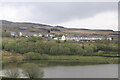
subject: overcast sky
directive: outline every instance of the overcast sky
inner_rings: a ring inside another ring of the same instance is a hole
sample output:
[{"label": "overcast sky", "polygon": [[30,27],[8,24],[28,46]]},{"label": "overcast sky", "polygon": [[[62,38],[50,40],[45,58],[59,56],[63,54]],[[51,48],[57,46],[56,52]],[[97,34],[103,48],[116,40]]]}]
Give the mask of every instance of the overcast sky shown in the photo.
[{"label": "overcast sky", "polygon": [[44,24],[54,25],[58,25],[70,28],[80,28],[97,29],[107,29],[118,30],[118,3],[116,2],[30,2],[32,3],[26,2],[19,3],[17,2],[11,2],[9,3],[5,2],[7,3],[2,3],[0,7],[0,11],[3,13],[0,13],[0,19],[2,20],[6,20],[18,22],[34,22]]}]

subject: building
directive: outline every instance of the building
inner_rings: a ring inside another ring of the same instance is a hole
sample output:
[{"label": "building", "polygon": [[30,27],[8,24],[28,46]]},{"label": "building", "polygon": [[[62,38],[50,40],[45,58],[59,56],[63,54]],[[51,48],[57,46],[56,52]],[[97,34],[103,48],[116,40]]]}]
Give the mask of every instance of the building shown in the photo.
[{"label": "building", "polygon": [[19,36],[21,37],[23,35],[22,32],[19,32]]},{"label": "building", "polygon": [[42,34],[41,33],[29,32],[19,32],[19,36],[22,37],[28,37],[33,36],[42,37]]},{"label": "building", "polygon": [[53,33],[49,33],[47,34],[43,33],[31,32],[19,32],[19,36],[22,37],[28,37],[32,36],[39,37],[52,38],[56,37],[55,36],[55,34]]},{"label": "building", "polygon": [[11,32],[11,36],[16,37],[19,35],[15,32]]},{"label": "building", "polygon": [[40,33],[39,32],[38,36],[41,37],[44,35]]},{"label": "building", "polygon": [[113,39],[109,36],[97,35],[63,35],[61,38],[61,40],[69,40],[82,41],[90,41],[101,40],[104,39],[111,40]]},{"label": "building", "polygon": [[45,37],[52,38],[56,37],[55,36],[55,34],[53,33],[49,33],[45,35]]},{"label": "building", "polygon": [[60,40],[59,39],[58,37],[56,37],[52,39],[56,40]]},{"label": "building", "polygon": [[64,34],[61,38],[61,40],[66,40],[66,36]]}]

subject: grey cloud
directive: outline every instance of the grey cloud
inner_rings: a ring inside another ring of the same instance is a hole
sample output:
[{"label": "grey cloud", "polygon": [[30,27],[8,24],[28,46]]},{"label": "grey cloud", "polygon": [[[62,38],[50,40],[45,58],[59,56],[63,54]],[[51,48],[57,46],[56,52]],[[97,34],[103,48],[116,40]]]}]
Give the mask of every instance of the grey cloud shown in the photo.
[{"label": "grey cloud", "polygon": [[[18,9],[22,7],[22,8],[26,7],[25,8],[30,10],[30,13],[28,13],[32,15],[29,16],[29,20],[33,21],[34,22],[46,23],[51,24],[58,24],[63,22],[72,20],[73,19],[82,19],[90,17],[95,15],[101,12],[110,11],[117,11],[117,3],[111,2],[101,2],[103,3],[99,2],[41,2],[37,3],[5,3],[2,5],[14,7],[18,8]],[[20,12],[19,16],[20,14],[22,17],[23,13],[25,15],[24,16],[28,14],[25,14],[24,13],[23,11],[22,14],[22,15],[21,14]]]}]

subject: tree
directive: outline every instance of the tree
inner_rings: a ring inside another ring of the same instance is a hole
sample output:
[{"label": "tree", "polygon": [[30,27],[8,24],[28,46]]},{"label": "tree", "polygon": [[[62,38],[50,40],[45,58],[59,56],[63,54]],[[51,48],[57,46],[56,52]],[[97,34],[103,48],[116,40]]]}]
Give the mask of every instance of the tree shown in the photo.
[{"label": "tree", "polygon": [[61,41],[60,40],[56,40],[57,43],[61,43]]},{"label": "tree", "polygon": [[2,31],[2,37],[11,37],[10,32]]},{"label": "tree", "polygon": [[50,30],[48,30],[48,33],[50,33]]},{"label": "tree", "polygon": [[98,55],[103,55],[104,53],[104,51],[100,50],[98,51]]},{"label": "tree", "polygon": [[25,41],[30,42],[35,42],[43,40],[43,38],[41,37],[36,37],[32,36],[25,39],[27,40]]},{"label": "tree", "polygon": [[22,65],[22,67],[23,71],[22,71],[25,76],[29,78],[39,78],[43,77],[44,72],[42,71],[44,70],[40,69],[41,68],[37,65],[33,63],[26,63]]},{"label": "tree", "polygon": [[26,59],[31,60],[40,59],[40,55],[41,56],[39,53],[31,52],[27,52],[29,53],[25,53]]},{"label": "tree", "polygon": [[59,51],[58,46],[52,46],[50,50],[50,54],[53,55],[57,55]]},{"label": "tree", "polygon": [[84,50],[85,50],[85,51],[84,55],[91,56],[94,54],[94,50],[95,49],[91,48],[91,46],[86,46]]}]

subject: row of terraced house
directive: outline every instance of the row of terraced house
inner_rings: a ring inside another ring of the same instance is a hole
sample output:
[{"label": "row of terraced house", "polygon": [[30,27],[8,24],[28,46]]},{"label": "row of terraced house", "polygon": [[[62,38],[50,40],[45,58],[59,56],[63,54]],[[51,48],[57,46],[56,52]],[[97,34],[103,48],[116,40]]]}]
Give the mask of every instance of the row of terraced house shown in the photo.
[{"label": "row of terraced house", "polygon": [[11,36],[18,37],[27,37],[34,36],[39,37],[50,38],[56,40],[68,40],[81,41],[90,41],[101,40],[105,39],[110,40],[112,40],[112,37],[107,35],[69,35],[65,34],[67,35],[62,35],[62,37],[55,37],[57,36],[53,33],[49,33],[45,34],[41,33],[29,32],[21,32],[17,33],[15,32],[11,32]]}]

